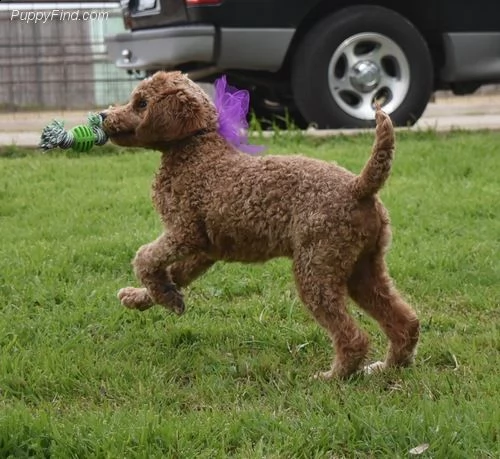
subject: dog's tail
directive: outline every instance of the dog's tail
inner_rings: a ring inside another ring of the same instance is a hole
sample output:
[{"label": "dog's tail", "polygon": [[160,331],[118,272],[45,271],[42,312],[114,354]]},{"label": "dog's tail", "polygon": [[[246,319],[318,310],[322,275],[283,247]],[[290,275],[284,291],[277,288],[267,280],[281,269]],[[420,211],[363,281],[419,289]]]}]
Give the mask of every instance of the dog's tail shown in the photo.
[{"label": "dog's tail", "polygon": [[376,107],[376,127],[375,140],[370,158],[363,169],[360,175],[354,179],[353,188],[354,194],[357,199],[360,199],[374,195],[380,190],[389,176],[394,152],[395,139],[393,126],[389,116],[381,110],[380,106]]}]

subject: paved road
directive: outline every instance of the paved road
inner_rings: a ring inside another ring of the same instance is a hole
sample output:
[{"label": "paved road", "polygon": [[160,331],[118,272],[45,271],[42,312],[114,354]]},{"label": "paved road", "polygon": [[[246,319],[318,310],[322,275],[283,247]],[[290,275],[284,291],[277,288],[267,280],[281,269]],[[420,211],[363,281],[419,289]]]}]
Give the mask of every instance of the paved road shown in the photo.
[{"label": "paved road", "polygon": [[[411,130],[427,129],[431,128],[440,131],[445,131],[456,128],[469,130],[482,129],[489,129],[500,130],[500,95],[483,95],[479,96],[455,97],[441,97],[429,104],[424,115]],[[44,126],[54,118],[64,119],[68,127],[80,124],[86,120],[87,111],[73,111],[69,112],[46,112],[24,113],[0,114],[0,146],[13,145],[33,147],[38,145],[40,133]],[[322,131],[314,130],[308,130],[311,135],[324,136],[336,135],[340,133],[349,134],[360,132],[360,130],[326,130]]]}]

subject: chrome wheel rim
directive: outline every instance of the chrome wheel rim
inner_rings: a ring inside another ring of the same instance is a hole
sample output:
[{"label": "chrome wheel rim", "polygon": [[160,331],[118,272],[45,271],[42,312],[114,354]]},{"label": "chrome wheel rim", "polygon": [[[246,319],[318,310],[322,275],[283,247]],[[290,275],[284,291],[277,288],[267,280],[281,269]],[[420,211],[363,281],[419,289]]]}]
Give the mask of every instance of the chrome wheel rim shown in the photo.
[{"label": "chrome wheel rim", "polygon": [[333,55],[328,65],[328,80],[330,92],[335,101],[342,110],[352,117],[363,120],[372,120],[374,116],[375,104],[379,103],[386,113],[390,114],[399,107],[407,95],[410,84],[410,70],[408,61],[400,46],[388,37],[377,33],[361,33],[352,36],[342,42]]}]

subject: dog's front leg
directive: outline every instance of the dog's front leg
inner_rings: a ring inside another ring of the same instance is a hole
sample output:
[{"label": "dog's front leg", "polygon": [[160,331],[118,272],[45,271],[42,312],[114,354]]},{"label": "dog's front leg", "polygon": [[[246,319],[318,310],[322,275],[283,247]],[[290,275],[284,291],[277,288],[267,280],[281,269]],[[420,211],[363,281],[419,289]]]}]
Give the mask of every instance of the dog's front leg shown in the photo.
[{"label": "dog's front leg", "polygon": [[133,262],[134,270],[137,277],[146,289],[135,289],[130,287],[120,290],[118,296],[123,304],[128,307],[143,310],[148,308],[155,304],[163,305],[178,314],[182,314],[185,308],[182,294],[172,280],[166,267],[184,259],[192,253],[193,245],[188,243],[182,238],[177,238],[173,233],[164,233],[156,240],[143,246],[138,250]]},{"label": "dog's front leg", "polygon": [[169,266],[167,271],[174,283],[180,288],[186,287],[203,274],[216,262],[203,253],[198,253],[198,254],[190,256]]}]

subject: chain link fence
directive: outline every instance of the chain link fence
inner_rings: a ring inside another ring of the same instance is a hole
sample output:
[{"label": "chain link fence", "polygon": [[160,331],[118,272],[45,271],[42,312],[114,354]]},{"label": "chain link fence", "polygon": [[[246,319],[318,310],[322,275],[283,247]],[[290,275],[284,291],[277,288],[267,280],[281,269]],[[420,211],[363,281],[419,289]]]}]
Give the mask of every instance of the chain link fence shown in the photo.
[{"label": "chain link fence", "polygon": [[106,35],[123,31],[123,21],[118,3],[88,3],[76,2],[66,3],[40,2],[34,3],[0,2],[0,111],[6,112],[28,110],[60,109],[65,110],[94,108],[124,102],[138,81],[106,59],[104,40]]}]

